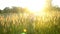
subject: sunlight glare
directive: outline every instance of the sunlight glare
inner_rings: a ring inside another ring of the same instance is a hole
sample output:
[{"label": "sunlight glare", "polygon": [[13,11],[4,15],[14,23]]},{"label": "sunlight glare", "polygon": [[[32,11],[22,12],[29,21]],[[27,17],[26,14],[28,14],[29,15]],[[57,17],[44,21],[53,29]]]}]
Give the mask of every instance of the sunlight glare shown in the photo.
[{"label": "sunlight glare", "polygon": [[46,12],[42,11],[38,12],[33,14],[36,16],[42,16],[40,17],[46,16]]},{"label": "sunlight glare", "polygon": [[59,6],[60,8],[60,1],[58,0],[52,0],[52,5],[55,6]]},{"label": "sunlight glare", "polygon": [[44,8],[45,2],[44,0],[40,0],[40,1],[33,3],[35,2],[31,2],[34,4],[28,6],[28,8],[30,11],[31,12],[38,12]]}]

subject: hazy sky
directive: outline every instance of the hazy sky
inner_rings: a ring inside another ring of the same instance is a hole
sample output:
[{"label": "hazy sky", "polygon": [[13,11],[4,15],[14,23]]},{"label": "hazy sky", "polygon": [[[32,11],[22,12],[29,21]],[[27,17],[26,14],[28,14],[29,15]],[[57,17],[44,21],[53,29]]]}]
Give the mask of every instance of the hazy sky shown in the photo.
[{"label": "hazy sky", "polygon": [[60,8],[60,0],[53,0],[52,2],[53,4],[51,5],[58,5]]},{"label": "hazy sky", "polygon": [[[27,7],[31,7],[29,6],[34,7],[38,8],[40,5],[39,5],[41,2],[41,0],[0,0],[0,9],[2,9],[6,7],[16,6]],[[58,0],[54,0],[53,3],[53,5],[59,5],[60,7],[60,2],[59,4],[60,1]],[[36,5],[38,6],[35,6]]]}]

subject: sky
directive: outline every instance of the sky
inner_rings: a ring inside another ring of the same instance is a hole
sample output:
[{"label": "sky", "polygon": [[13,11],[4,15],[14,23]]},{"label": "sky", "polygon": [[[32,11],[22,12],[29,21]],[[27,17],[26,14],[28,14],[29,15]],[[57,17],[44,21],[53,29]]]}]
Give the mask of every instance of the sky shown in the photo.
[{"label": "sky", "polygon": [[52,3],[53,6],[59,6],[60,8],[60,0],[53,0]]},{"label": "sky", "polygon": [[[40,7],[39,6],[42,6],[42,4],[44,4],[43,1],[45,1],[45,0],[0,0],[0,9],[4,9],[5,7],[11,7],[12,6],[28,7],[28,8],[31,8],[31,9],[38,8],[40,9]],[[59,0],[53,0],[52,4],[53,3],[53,5],[57,5],[60,6],[59,2],[60,3],[60,1]],[[41,5],[40,4],[41,4]],[[32,8],[33,7],[33,8]]]}]

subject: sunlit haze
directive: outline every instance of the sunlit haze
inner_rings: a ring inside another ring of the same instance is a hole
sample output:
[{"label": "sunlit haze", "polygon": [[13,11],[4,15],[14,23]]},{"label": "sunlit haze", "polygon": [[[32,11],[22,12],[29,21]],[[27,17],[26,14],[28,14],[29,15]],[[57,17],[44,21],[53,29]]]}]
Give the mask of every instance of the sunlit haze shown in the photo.
[{"label": "sunlit haze", "polygon": [[59,6],[60,8],[60,0],[52,0],[52,5],[55,6]]},{"label": "sunlit haze", "polygon": [[0,0],[0,9],[2,9],[6,7],[16,6],[23,7],[23,8],[26,7],[30,10],[35,11],[40,10],[44,5],[44,0],[39,1],[41,0]]},{"label": "sunlit haze", "polygon": [[0,34],[60,34],[60,0],[0,0]]},{"label": "sunlit haze", "polygon": [[[44,7],[45,1],[46,0],[0,0],[0,9],[4,9],[6,7],[16,6],[23,7],[23,8],[26,7],[30,10],[33,11],[38,11]],[[59,2],[58,0],[57,0],[53,0],[53,5],[59,5],[60,7]]]}]

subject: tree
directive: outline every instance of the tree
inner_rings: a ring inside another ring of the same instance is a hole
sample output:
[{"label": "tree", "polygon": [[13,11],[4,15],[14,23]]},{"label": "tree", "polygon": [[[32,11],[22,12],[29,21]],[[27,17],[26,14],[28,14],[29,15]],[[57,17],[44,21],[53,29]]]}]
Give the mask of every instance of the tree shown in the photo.
[{"label": "tree", "polygon": [[9,13],[10,12],[10,8],[8,7],[7,7],[3,9],[3,13]]},{"label": "tree", "polygon": [[0,13],[2,13],[2,10],[0,8]]}]

